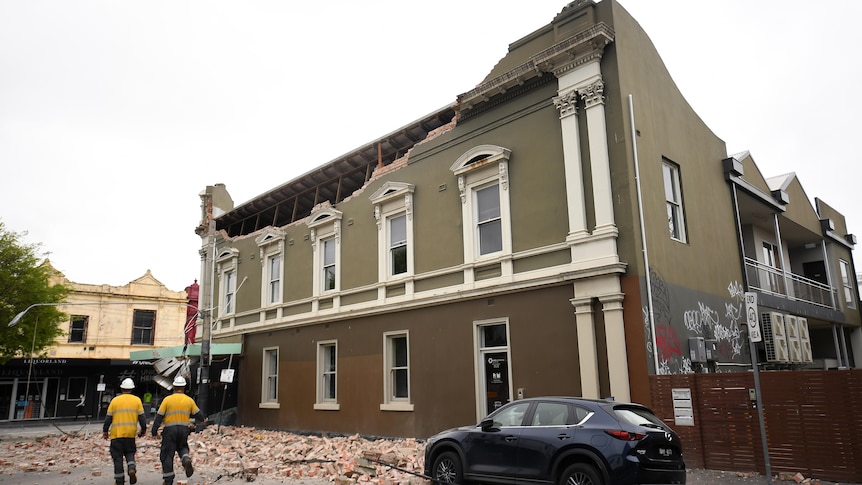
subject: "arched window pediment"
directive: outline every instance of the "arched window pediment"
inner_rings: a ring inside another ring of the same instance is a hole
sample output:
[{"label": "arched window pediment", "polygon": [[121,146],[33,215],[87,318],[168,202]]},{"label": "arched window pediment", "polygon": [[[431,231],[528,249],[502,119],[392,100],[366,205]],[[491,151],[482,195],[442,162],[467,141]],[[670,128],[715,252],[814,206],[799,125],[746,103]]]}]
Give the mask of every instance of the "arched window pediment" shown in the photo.
[{"label": "arched window pediment", "polygon": [[487,144],[477,146],[472,148],[460,156],[449,169],[456,175],[460,175],[466,172],[495,163],[508,163],[512,151],[506,148],[494,145]]},{"label": "arched window pediment", "polygon": [[373,204],[379,204],[396,197],[415,192],[415,185],[402,182],[390,182],[385,183],[368,198]]},{"label": "arched window pediment", "polygon": [[309,228],[313,229],[322,225],[342,220],[342,212],[330,207],[326,207],[318,210],[310,214],[307,224]]},{"label": "arched window pediment", "polygon": [[239,258],[239,250],[235,248],[228,248],[224,249],[217,253],[216,261],[220,263],[229,259],[234,258]]},{"label": "arched window pediment", "polygon": [[283,231],[275,229],[269,228],[264,230],[264,232],[254,239],[258,246],[262,246],[267,245],[278,242],[283,240],[285,236]]}]

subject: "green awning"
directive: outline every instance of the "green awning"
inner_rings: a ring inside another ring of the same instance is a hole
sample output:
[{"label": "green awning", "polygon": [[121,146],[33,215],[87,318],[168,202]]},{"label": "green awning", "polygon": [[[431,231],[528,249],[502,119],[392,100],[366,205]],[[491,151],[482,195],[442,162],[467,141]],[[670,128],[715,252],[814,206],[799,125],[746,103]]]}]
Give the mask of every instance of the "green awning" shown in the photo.
[{"label": "green awning", "polygon": [[[153,360],[162,358],[179,357],[183,355],[183,345],[170,347],[136,351],[130,352],[130,360],[135,361]],[[242,343],[212,343],[210,349],[211,356],[226,355],[237,355],[242,352]],[[185,356],[201,356],[201,344],[191,344],[186,347]]]}]

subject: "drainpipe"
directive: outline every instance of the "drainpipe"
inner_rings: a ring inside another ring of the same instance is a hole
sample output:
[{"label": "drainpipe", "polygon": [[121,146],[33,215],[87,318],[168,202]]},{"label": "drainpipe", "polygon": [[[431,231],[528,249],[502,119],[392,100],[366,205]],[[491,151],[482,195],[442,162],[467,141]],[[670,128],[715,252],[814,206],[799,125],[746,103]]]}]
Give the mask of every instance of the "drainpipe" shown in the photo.
[{"label": "drainpipe", "polygon": [[631,135],[636,184],[638,212],[641,236],[642,250],[644,262],[646,286],[648,302],[648,314],[651,336],[655,374],[660,375],[655,323],[650,270],[643,212],[642,192],[640,181],[639,164],[634,113],[633,106],[633,95],[629,93],[628,97]]}]

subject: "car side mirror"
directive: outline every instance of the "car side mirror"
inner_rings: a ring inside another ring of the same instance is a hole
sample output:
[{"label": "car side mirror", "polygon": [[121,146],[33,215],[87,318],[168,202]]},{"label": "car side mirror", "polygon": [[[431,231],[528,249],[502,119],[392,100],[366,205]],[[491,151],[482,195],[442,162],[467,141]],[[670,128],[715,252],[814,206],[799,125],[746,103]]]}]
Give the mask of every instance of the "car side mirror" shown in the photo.
[{"label": "car side mirror", "polygon": [[495,430],[496,428],[494,425],[493,419],[486,419],[482,421],[481,421],[479,425],[483,432],[484,431]]}]

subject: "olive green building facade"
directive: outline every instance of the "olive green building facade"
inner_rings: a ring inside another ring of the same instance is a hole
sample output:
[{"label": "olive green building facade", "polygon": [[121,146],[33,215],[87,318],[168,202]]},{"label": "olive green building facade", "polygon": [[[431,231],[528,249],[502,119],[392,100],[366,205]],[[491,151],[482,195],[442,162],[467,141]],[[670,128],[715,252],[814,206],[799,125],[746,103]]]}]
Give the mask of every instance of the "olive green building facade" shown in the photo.
[{"label": "olive green building facade", "polygon": [[[763,178],[749,153],[732,155],[685,101],[643,29],[616,1],[579,0],[566,5],[550,23],[514,43],[482,82],[447,106],[236,207],[222,184],[202,191],[201,308],[213,307],[212,340],[243,342],[239,377],[238,423],[279,429],[426,437],[446,427],[473,422],[504,403],[520,397],[555,394],[650,402],[648,375],[745,370],[751,366],[744,302],[745,292],[757,292],[767,332],[758,348],[766,365],[791,371],[819,365],[851,366],[854,343],[862,339],[852,257],[853,240],[840,213],[818,200],[813,207],[795,177]],[[773,334],[773,328],[787,332],[792,316],[796,337]],[[775,352],[781,336],[789,351],[783,360]],[[203,303],[210,286],[212,302]],[[791,343],[800,349],[791,359]]]}]

